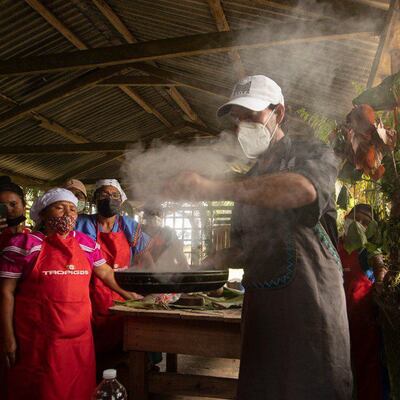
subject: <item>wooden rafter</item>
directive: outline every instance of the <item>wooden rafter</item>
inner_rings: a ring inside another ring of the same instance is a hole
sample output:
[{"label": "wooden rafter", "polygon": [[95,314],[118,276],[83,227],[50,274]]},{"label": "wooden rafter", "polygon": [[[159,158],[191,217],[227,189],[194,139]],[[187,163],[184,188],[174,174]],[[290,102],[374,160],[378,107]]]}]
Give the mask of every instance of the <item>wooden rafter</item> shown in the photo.
[{"label": "wooden rafter", "polygon": [[[138,43],[138,41],[130,31],[124,23],[114,11],[107,3],[105,0],[92,0],[99,10],[110,23],[123,37],[128,43]],[[194,122],[198,123],[203,126],[205,126],[204,122],[200,118],[190,105],[178,90],[175,88],[168,91],[171,97],[185,114]]]},{"label": "wooden rafter", "polygon": [[85,43],[81,40],[71,31],[52,13],[38,0],[24,0],[28,4],[39,14],[52,26],[58,31],[66,38],[76,47],[81,50],[88,49]]},{"label": "wooden rafter", "polygon": [[99,158],[96,158],[67,172],[67,173],[60,177],[56,179],[53,183],[55,185],[61,184],[67,180],[77,176],[84,172],[89,172],[102,166],[121,159],[123,156],[123,151],[113,156],[111,156],[108,154]]},{"label": "wooden rafter", "polygon": [[[29,114],[32,118],[39,122],[39,126],[42,128],[55,133],[75,143],[84,143],[89,142],[83,136],[76,132],[72,130],[66,128],[60,124],[53,120],[51,120],[40,114],[34,111]],[[0,99],[4,101],[11,106],[18,106],[19,104],[17,101],[5,95],[0,93]]]},{"label": "wooden rafter", "polygon": [[391,59],[390,50],[394,48],[400,48],[400,0],[391,0],[389,11],[387,13],[386,21],[380,39],[376,54],[372,65],[370,74],[367,85],[368,88],[380,83],[382,79],[391,74]]},{"label": "wooden rafter", "polygon": [[0,114],[0,129],[23,118],[30,115],[32,111],[37,111],[56,102],[60,99],[71,95],[82,89],[95,86],[97,82],[108,78],[125,70],[126,66],[121,65],[101,69],[97,69],[84,74],[47,92],[33,99],[19,105],[4,113]]},{"label": "wooden rafter", "polygon": [[[41,15],[58,31],[63,35],[76,47],[82,51],[89,48],[74,34],[63,25],[62,22],[57,19],[51,11],[44,6],[39,0],[24,0],[27,2]],[[146,111],[156,116],[164,125],[169,127],[172,126],[162,115],[143,99],[140,95],[129,88],[123,87],[119,88]],[[133,37],[129,37],[129,32],[123,30],[122,21],[118,24],[117,17],[113,19],[110,13],[108,13],[109,17],[111,18],[130,40],[130,44],[135,42]],[[98,6],[102,8],[106,13],[108,5],[103,1],[98,1]]]},{"label": "wooden rafter", "polygon": [[[99,82],[96,86],[118,86],[118,85],[146,87],[158,87],[179,86],[183,85],[165,79],[149,76],[138,76],[126,75],[124,76],[116,76],[112,78]],[[1,94],[0,97],[1,100]]]},{"label": "wooden rafter", "polygon": [[117,86],[126,94],[132,99],[147,112],[154,115],[156,117],[166,126],[168,127],[172,127],[172,125],[157,109],[146,102],[135,90],[130,87],[121,85]]},{"label": "wooden rafter", "polygon": [[129,30],[123,22],[110,6],[103,0],[92,0],[101,13],[105,16],[110,23],[124,38],[128,43],[136,43],[137,41],[136,39]]},{"label": "wooden rafter", "polygon": [[187,101],[181,94],[177,89],[176,87],[171,87],[171,88],[167,90],[171,97],[192,122],[196,122],[200,125],[204,127],[206,127],[206,125],[193,110]]},{"label": "wooden rafter", "polygon": [[39,126],[47,130],[55,133],[62,137],[71,141],[75,143],[89,143],[88,139],[76,132],[67,128],[55,121],[47,118],[40,114],[33,112],[32,117],[39,122]]},{"label": "wooden rafter", "polygon": [[43,56],[35,56],[23,58],[12,58],[0,62],[0,76],[7,76],[73,70],[85,68],[103,67],[114,65],[132,66],[133,63],[185,56],[190,56],[230,51],[235,49],[269,47],[326,41],[337,41],[362,36],[373,33],[359,26],[353,25],[340,26],[336,24],[322,24],[318,22],[314,22],[294,37],[290,31],[284,28],[278,29],[268,32],[257,29],[201,34],[174,38],[155,40],[146,42],[110,47],[99,48],[59,54],[51,54]]},{"label": "wooden rafter", "polygon": [[[221,0],[208,0],[209,7],[212,14],[215,20],[218,31],[222,32],[225,31],[230,31],[230,27],[225,15],[221,2]],[[247,75],[244,67],[238,50],[234,50],[228,54],[233,62],[233,66],[237,78],[240,79]]]},{"label": "wooden rafter", "polygon": [[[154,67],[148,64],[142,63],[135,64],[135,68],[141,71],[149,74],[156,77],[168,80],[179,85],[183,85],[193,89],[198,90],[211,95],[220,97],[223,101],[230,97],[230,90],[224,88],[219,86],[207,83],[195,78],[191,77],[189,78],[184,75],[177,73],[164,70],[160,68]],[[127,82],[129,82],[129,77],[127,77]]]},{"label": "wooden rafter", "polygon": [[23,174],[17,173],[13,171],[7,170],[9,169],[0,168],[0,175],[6,175],[10,177],[14,182],[23,186],[31,186],[35,185],[42,186],[46,184],[44,180],[33,177]]}]

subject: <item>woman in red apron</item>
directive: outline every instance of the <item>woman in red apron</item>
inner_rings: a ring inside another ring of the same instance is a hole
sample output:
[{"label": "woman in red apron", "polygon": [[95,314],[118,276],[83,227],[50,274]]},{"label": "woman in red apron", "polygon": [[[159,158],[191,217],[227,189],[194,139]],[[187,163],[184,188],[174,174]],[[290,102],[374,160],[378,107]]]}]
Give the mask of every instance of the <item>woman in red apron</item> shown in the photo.
[{"label": "woman in red apron", "polygon": [[31,210],[31,218],[40,224],[41,231],[28,234],[15,236],[4,249],[0,263],[1,316],[2,352],[9,367],[7,379],[8,385],[7,400],[71,400],[89,400],[95,386],[95,363],[93,341],[91,327],[91,306],[89,294],[89,283],[93,272],[100,279],[125,298],[132,298],[131,293],[124,291],[116,284],[113,271],[105,262],[99,251],[99,246],[84,234],[73,231],[77,216],[77,199],[70,191],[63,189],[52,189],[36,200]]},{"label": "woman in red apron", "polygon": [[[0,176],[0,203],[3,207],[2,212],[6,211],[6,215],[0,215],[0,252],[2,250],[13,236],[18,233],[27,233],[31,231],[22,224],[25,220],[25,200],[23,191],[21,187],[11,181],[11,179],[7,176]],[[6,371],[4,360],[0,360],[0,399],[5,397],[6,389],[5,371]]]},{"label": "woman in red apron", "polygon": [[[358,400],[379,400],[384,398],[382,363],[380,357],[380,334],[377,322],[377,311],[373,299],[373,287],[375,279],[383,279],[381,270],[373,269],[368,263],[368,255],[366,249],[356,250],[349,254],[344,248],[345,237],[339,240],[339,251],[344,273],[344,283],[350,331],[352,364],[356,390]],[[371,207],[365,204],[358,204],[347,216],[345,222],[345,235],[349,224],[355,219],[366,229],[372,218]]]},{"label": "woman in red apron", "polygon": [[[97,208],[97,215],[80,215],[78,221],[76,229],[90,236],[98,242],[103,256],[108,264],[115,270],[127,269],[133,262],[133,256],[136,256],[146,248],[147,242],[139,224],[131,218],[120,216],[121,205],[127,198],[118,181],[114,179],[107,179],[96,182],[96,188],[93,198]],[[122,341],[123,319],[119,316],[113,315],[108,311],[115,301],[123,301],[120,295],[108,287],[94,275],[90,288],[90,293],[93,309],[93,331],[95,343],[96,353],[104,353],[122,349]]]}]

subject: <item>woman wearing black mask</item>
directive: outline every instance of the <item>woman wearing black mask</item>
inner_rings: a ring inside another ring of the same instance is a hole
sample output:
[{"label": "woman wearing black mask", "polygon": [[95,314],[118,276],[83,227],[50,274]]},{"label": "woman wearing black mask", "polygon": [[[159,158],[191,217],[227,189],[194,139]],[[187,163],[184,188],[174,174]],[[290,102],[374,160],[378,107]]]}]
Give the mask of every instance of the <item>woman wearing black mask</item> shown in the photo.
[{"label": "woman wearing black mask", "polygon": [[[140,256],[148,258],[147,249],[149,238],[142,230],[140,225],[134,219],[127,216],[121,216],[121,206],[127,198],[118,181],[114,179],[105,179],[96,182],[96,187],[93,197],[97,210],[97,214],[91,215],[82,214],[78,218],[76,229],[90,236],[100,244],[101,251],[108,264],[116,270],[125,269],[134,264]],[[118,316],[112,315],[108,310],[116,300],[122,301],[120,296],[108,288],[99,280],[94,277],[91,286],[91,298],[93,310],[93,323],[96,353],[105,353],[119,348],[122,342],[122,321]]]},{"label": "woman wearing black mask", "polygon": [[1,211],[4,211],[4,215],[0,215],[0,250],[2,250],[12,236],[18,233],[27,233],[31,231],[22,224],[26,219],[25,214],[25,207],[26,205],[23,191],[21,187],[11,181],[11,179],[7,176],[0,176],[0,203]]}]

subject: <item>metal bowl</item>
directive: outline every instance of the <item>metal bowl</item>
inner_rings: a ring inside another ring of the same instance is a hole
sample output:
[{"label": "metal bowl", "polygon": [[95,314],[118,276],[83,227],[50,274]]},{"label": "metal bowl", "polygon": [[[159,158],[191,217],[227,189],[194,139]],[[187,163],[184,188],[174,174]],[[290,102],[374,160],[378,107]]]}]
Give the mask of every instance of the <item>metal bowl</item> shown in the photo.
[{"label": "metal bowl", "polygon": [[204,292],[215,290],[221,287],[227,282],[229,271],[227,270],[218,271],[212,270],[204,271],[164,272],[158,273],[127,270],[115,272],[115,278],[118,284],[124,289],[142,294],[159,293],[181,293]]}]

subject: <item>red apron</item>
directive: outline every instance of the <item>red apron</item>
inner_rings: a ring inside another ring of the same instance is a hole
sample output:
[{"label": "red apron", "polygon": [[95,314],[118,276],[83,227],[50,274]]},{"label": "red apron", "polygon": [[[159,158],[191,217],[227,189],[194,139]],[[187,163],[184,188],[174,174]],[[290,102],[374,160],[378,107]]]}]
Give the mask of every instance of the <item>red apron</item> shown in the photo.
[{"label": "red apron", "polygon": [[[93,276],[90,288],[91,298],[93,310],[93,329],[95,342],[96,352],[105,352],[110,351],[122,344],[123,320],[120,316],[113,315],[109,312],[109,308],[113,305],[115,300],[120,301],[125,301],[122,297],[107,286],[99,279],[95,276]],[[97,241],[100,245],[102,254],[108,264],[115,270],[129,268],[131,257],[131,251],[130,246],[124,232],[120,228],[120,224],[117,232],[100,232],[97,226]]]},{"label": "red apron", "polygon": [[343,267],[344,275],[344,284],[348,314],[351,344],[351,351],[353,371],[357,395],[357,399],[362,400],[383,400],[382,370],[380,358],[380,337],[379,330],[376,319],[376,310],[372,295],[372,290],[373,284],[364,273],[360,264],[358,250],[349,254],[344,250],[342,240],[339,243],[339,253]]},{"label": "red apron", "polygon": [[90,322],[91,318],[91,307],[89,295],[89,285],[92,268],[78,242],[73,236],[64,239],[57,235],[45,238],[36,263],[30,275],[18,285],[16,297],[14,316],[17,345],[17,363],[8,373],[9,400],[88,400],[95,389],[95,362],[93,341]]}]

